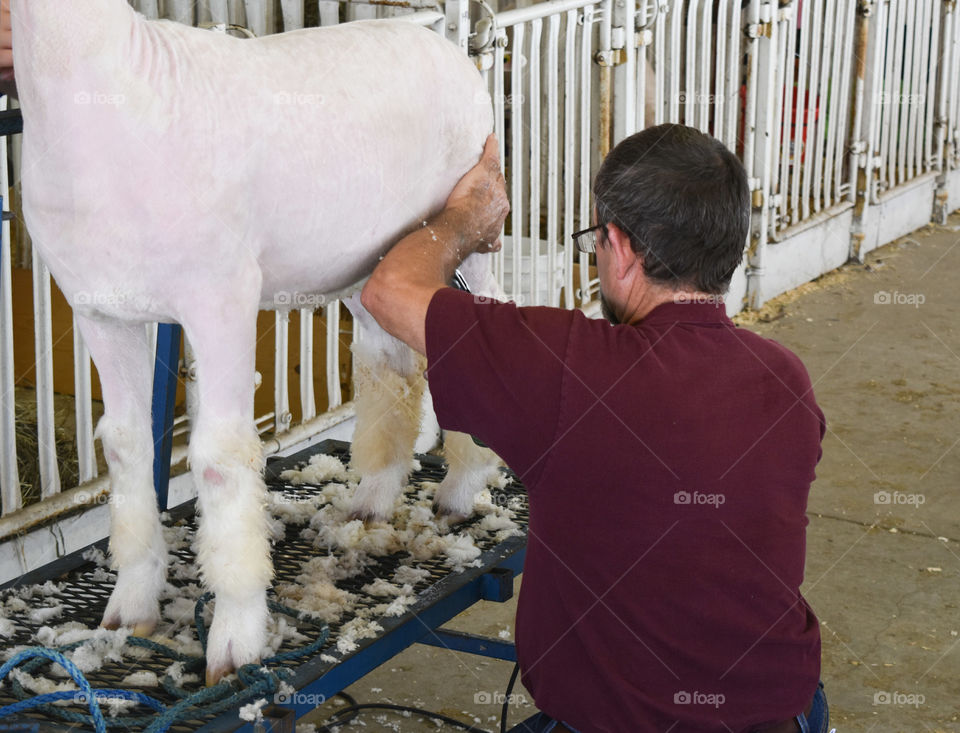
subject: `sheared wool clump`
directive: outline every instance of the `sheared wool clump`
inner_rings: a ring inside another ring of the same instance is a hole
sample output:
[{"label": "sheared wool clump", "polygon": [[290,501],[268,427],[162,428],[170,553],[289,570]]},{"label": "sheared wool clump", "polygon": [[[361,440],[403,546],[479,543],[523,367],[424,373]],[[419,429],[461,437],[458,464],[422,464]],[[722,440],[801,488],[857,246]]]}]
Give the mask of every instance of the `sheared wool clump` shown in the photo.
[{"label": "sheared wool clump", "polygon": [[314,454],[305,466],[300,469],[283,471],[279,478],[294,485],[309,484],[322,484],[330,480],[344,482],[350,478],[348,470],[340,460],[333,456],[325,454]]},{"label": "sheared wool clump", "polygon": [[81,557],[85,560],[94,564],[99,567],[108,567],[109,565],[105,553],[101,550],[92,546],[82,553]]},{"label": "sheared wool clump", "polygon": [[167,667],[166,673],[177,686],[184,688],[199,682],[199,676],[194,673],[184,673],[185,662],[181,661],[176,661]]},{"label": "sheared wool clump", "polygon": [[367,638],[374,638],[383,628],[378,622],[361,618],[353,618],[341,627],[336,644],[338,650],[343,654],[350,653],[358,648],[357,641]]},{"label": "sheared wool clump", "polygon": [[123,678],[121,685],[125,687],[138,688],[159,687],[159,682],[156,673],[148,670],[143,670],[134,672]]},{"label": "sheared wool clump", "polygon": [[272,516],[287,526],[299,526],[308,525],[311,520],[327,501],[322,495],[311,495],[303,497],[294,497],[278,492],[268,492],[268,510]]},{"label": "sheared wool clump", "polygon": [[64,608],[63,604],[49,607],[36,607],[31,609],[29,613],[29,620],[34,623],[45,623],[51,619],[60,616],[63,612]]},{"label": "sheared wool clump", "polygon": [[263,698],[243,706],[239,709],[239,715],[240,719],[250,722],[263,722],[263,717],[262,708],[268,704],[268,700]]},{"label": "sheared wool clump", "polygon": [[362,587],[362,590],[366,593],[377,596],[397,596],[405,593],[409,593],[412,589],[408,586],[405,588],[399,587],[382,578],[378,578],[373,582]]},{"label": "sheared wool clump", "polygon": [[409,565],[401,565],[396,570],[393,577],[394,582],[402,585],[407,584],[414,586],[426,579],[430,577],[430,571],[423,568],[419,568]]},{"label": "sheared wool clump", "polygon": [[[15,679],[27,690],[37,695],[55,692],[66,691],[77,691],[78,689],[72,681],[56,682],[43,676],[34,676],[18,668],[15,668],[10,671],[10,677]],[[67,700],[58,704],[66,704]]]},{"label": "sheared wool clump", "polygon": [[113,631],[105,629],[97,629],[86,643],[67,653],[68,658],[85,674],[99,670],[106,660],[113,661],[120,661],[123,656],[123,649],[129,634],[128,630],[120,629]]},{"label": "sheared wool clump", "polygon": [[417,597],[412,592],[407,594],[399,595],[395,599],[382,610],[382,614],[387,617],[396,617],[401,616],[406,612],[408,608],[416,603]]},{"label": "sheared wool clump", "polygon": [[480,528],[488,532],[495,532],[507,529],[517,529],[518,525],[506,514],[490,513],[485,516],[479,524]]},{"label": "sheared wool clump", "polygon": [[480,549],[476,547],[473,537],[462,533],[455,536],[448,536],[443,538],[444,542],[443,552],[446,556],[446,564],[457,570],[461,570],[477,561],[481,553]]},{"label": "sheared wool clump", "polygon": [[310,640],[285,618],[281,615],[271,615],[268,621],[266,648],[263,656],[272,656],[277,653],[285,641],[290,640],[296,645],[301,646],[307,644]]}]

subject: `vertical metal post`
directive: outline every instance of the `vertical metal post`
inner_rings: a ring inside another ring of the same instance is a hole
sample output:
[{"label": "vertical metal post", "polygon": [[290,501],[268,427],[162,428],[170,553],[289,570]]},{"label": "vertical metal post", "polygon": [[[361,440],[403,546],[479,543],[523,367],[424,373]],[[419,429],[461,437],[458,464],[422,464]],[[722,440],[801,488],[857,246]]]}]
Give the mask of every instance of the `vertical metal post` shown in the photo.
[{"label": "vertical metal post", "polygon": [[289,361],[288,353],[289,345],[289,311],[276,310],[275,315],[274,404],[275,433],[279,434],[289,430],[292,420],[292,416],[290,412],[288,375]]},{"label": "vertical metal post", "polygon": [[[636,34],[635,30],[636,0],[615,0],[613,7],[613,21],[611,46],[616,56],[614,73],[613,108],[614,106],[613,139],[615,144],[637,131],[637,93],[639,88]],[[639,67],[642,74],[645,70],[645,64]]]},{"label": "vertical metal post", "polygon": [[[12,312],[10,230],[9,222],[4,220],[0,229],[0,292],[0,321],[4,326],[0,333],[0,394],[4,395],[0,403],[0,515],[12,513],[21,507],[20,481],[16,455],[14,379],[14,359],[12,329]],[[0,209],[5,210],[8,205],[6,197],[0,197]]]},{"label": "vertical metal post", "polygon": [[46,265],[41,261],[37,249],[32,248],[32,271],[33,277],[35,354],[39,355],[35,368],[35,377],[38,423],[38,455],[40,464],[41,496],[47,498],[60,493],[61,488],[54,422],[54,409],[52,314],[51,277]]},{"label": "vertical metal post", "polygon": [[470,17],[469,0],[446,0],[444,8],[446,33],[446,37],[461,49],[464,53],[468,53],[468,43],[470,28]]},{"label": "vertical metal post", "polygon": [[511,238],[511,282],[509,292],[510,298],[516,301],[521,300],[524,208],[526,189],[524,185],[524,159],[525,145],[523,131],[528,124],[524,117],[523,91],[524,67],[523,61],[525,30],[525,24],[518,24],[513,27],[511,50],[511,98],[510,102],[511,122],[511,221],[512,225]]},{"label": "vertical metal post", "polygon": [[300,377],[301,421],[306,421],[316,416],[316,404],[314,388],[314,311],[310,308],[301,308],[299,312],[300,340],[300,359],[299,363]]},{"label": "vertical metal post", "polygon": [[[939,76],[934,125],[935,146],[930,152],[936,167],[940,172],[938,179],[938,190],[935,200],[933,220],[941,224],[946,224],[948,196],[945,188],[946,174],[950,170],[949,155],[945,144],[950,123],[947,102],[953,92],[951,83],[952,64],[956,63],[954,56],[954,39],[953,34],[955,2],[945,2],[942,8],[942,40],[940,50],[940,65],[936,72]],[[931,70],[931,79],[935,75]]]},{"label": "vertical metal post", "polygon": [[[776,5],[768,2],[760,3],[755,0],[750,7],[750,31],[753,41],[751,46],[752,92],[748,87],[748,133],[745,151],[745,159],[755,145],[750,166],[747,171],[757,184],[753,194],[753,238],[748,254],[748,306],[759,309],[764,303],[762,283],[769,224],[771,183],[773,163],[774,113],[777,74],[778,24],[776,20]],[[750,114],[750,100],[753,100],[753,115]]]},{"label": "vertical metal post", "polygon": [[175,324],[160,324],[157,333],[157,346],[154,373],[152,419],[152,428],[154,444],[154,486],[160,511],[166,511],[168,502],[168,492],[173,436],[173,417],[178,379],[180,347],[182,332],[182,326]]},{"label": "vertical metal post", "polygon": [[340,406],[343,400],[340,377],[340,301],[335,301],[326,307],[327,335],[326,345],[327,375],[328,409]]},{"label": "vertical metal post", "polygon": [[612,68],[615,62],[612,47],[612,4],[610,0],[605,0],[600,7],[601,11],[599,27],[599,48],[594,59],[600,65],[598,94],[599,108],[599,139],[596,152],[598,161],[602,161],[611,149],[613,133],[613,109],[612,105],[613,91],[613,77]]},{"label": "vertical metal post", "polygon": [[76,439],[78,455],[79,483],[84,483],[97,475],[98,470],[95,453],[92,411],[92,390],[90,357],[82,338],[74,315],[73,322],[75,410]]},{"label": "vertical metal post", "polygon": [[861,262],[875,184],[875,161],[883,149],[884,140],[881,128],[882,106],[879,102],[884,82],[884,63],[888,4],[884,2],[877,3],[867,0],[861,0],[858,9],[860,17],[856,53],[858,58],[854,121],[855,150],[859,158],[856,170],[853,226],[850,255],[851,259]]},{"label": "vertical metal post", "polygon": [[545,305],[540,297],[539,276],[540,247],[541,185],[542,162],[541,157],[541,136],[542,132],[541,113],[542,102],[541,93],[541,55],[542,19],[535,19],[529,24],[531,29],[528,60],[529,118],[530,131],[529,150],[529,230],[530,252],[529,256],[530,268],[528,299],[520,302],[533,305]]}]

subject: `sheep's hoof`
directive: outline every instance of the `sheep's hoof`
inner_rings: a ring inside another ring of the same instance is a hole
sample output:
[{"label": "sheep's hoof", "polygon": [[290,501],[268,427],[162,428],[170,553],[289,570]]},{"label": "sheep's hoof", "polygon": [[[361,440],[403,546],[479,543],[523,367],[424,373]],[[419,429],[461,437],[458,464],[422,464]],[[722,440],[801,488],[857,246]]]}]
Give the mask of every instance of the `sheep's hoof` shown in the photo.
[{"label": "sheep's hoof", "polygon": [[434,503],[433,508],[434,513],[439,520],[445,520],[449,528],[463,523],[471,519],[471,515],[454,510],[445,508],[438,503]]},{"label": "sheep's hoof", "polygon": [[132,636],[146,638],[153,634],[156,627],[156,623],[152,621],[145,621],[133,625]]},{"label": "sheep's hoof", "polygon": [[385,523],[388,521],[387,518],[374,511],[362,510],[353,510],[348,516],[348,521],[361,520],[366,528],[368,528],[372,525]]},{"label": "sheep's hoof", "polygon": [[216,685],[225,677],[232,673],[234,670],[228,666],[226,667],[215,667],[207,666],[206,671],[205,682],[207,687],[211,687]]},{"label": "sheep's hoof", "polygon": [[114,631],[126,626],[132,626],[131,635],[138,637],[149,637],[154,631],[157,624],[155,620],[140,621],[131,625],[121,623],[118,616],[110,616],[103,619],[100,625],[101,628]]}]

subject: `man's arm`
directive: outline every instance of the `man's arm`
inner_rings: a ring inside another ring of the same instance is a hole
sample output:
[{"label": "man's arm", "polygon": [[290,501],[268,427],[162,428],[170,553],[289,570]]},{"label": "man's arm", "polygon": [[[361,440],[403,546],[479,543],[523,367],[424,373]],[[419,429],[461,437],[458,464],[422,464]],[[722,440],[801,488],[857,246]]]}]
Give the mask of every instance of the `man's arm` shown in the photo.
[{"label": "man's arm", "polygon": [[419,352],[425,354],[425,320],[430,301],[438,290],[448,285],[456,269],[465,258],[475,252],[493,252],[499,249],[499,232],[509,210],[504,179],[499,164],[496,140],[492,134],[487,140],[481,161],[464,176],[451,193],[442,212],[396,244],[377,266],[362,291],[361,302],[384,329]]}]

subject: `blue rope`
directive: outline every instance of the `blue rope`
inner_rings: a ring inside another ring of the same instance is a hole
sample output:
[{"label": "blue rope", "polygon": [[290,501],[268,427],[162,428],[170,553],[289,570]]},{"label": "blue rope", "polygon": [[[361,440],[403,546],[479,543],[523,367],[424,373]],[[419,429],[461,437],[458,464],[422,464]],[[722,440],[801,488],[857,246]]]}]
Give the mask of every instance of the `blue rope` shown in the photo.
[{"label": "blue rope", "polygon": [[[14,668],[22,662],[37,658],[43,658],[60,664],[68,673],[79,688],[88,703],[94,725],[97,733],[106,733],[106,723],[97,698],[90,684],[80,669],[59,651],[47,649],[42,647],[33,647],[20,652],[7,662],[0,669],[0,680],[4,679]],[[31,708],[39,704],[31,699],[0,708],[0,718],[4,717],[19,711],[18,706],[24,706],[24,703],[34,703],[25,706],[21,709]],[[40,697],[49,697],[54,696],[57,700],[57,693],[51,693]],[[76,692],[67,691],[70,697],[78,696]]]},{"label": "blue rope", "polygon": [[[269,609],[295,618],[320,629],[316,639],[304,647],[274,655],[261,663],[244,665],[237,671],[237,682],[220,681],[217,685],[190,692],[181,687],[166,673],[160,683],[168,693],[181,699],[171,706],[140,692],[117,689],[93,689],[83,672],[64,655],[91,640],[82,640],[53,649],[34,647],[21,651],[0,668],[0,682],[22,663],[22,671],[29,673],[51,662],[59,664],[66,670],[79,689],[47,693],[31,697],[18,680],[11,677],[11,688],[20,701],[0,708],[0,719],[35,708],[47,714],[74,723],[92,726],[97,733],[106,733],[108,727],[120,727],[130,730],[141,727],[144,733],[164,733],[177,721],[208,717],[238,706],[252,699],[269,696],[277,691],[281,682],[291,678],[293,670],[280,664],[314,655],[320,651],[329,637],[329,628],[279,603],[268,601]],[[184,672],[200,671],[205,665],[207,634],[202,612],[213,594],[207,593],[198,599],[194,611],[194,619],[205,656],[185,655],[159,642],[139,637],[127,637],[126,643],[182,663]],[[155,712],[150,715],[105,718],[100,703],[105,700],[130,700]],[[90,714],[74,712],[52,704],[66,700],[87,705]],[[265,669],[269,665],[276,665],[276,669]]]}]

